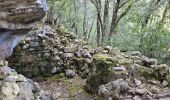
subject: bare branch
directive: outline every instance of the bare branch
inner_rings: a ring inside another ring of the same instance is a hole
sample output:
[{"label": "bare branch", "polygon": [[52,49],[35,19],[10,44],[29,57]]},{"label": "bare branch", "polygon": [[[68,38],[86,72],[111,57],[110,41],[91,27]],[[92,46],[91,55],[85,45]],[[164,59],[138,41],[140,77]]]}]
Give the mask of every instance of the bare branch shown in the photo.
[{"label": "bare branch", "polygon": [[130,4],[129,5],[125,11],[120,15],[116,21],[117,24],[124,16],[125,16],[132,6],[132,3]]}]

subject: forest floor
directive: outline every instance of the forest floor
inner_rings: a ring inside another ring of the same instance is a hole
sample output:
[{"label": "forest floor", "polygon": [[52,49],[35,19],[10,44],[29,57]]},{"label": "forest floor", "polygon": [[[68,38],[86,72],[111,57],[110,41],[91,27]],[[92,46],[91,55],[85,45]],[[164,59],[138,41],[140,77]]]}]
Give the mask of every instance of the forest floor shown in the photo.
[{"label": "forest floor", "polygon": [[81,78],[78,76],[74,77],[76,78],[69,79],[65,77],[64,78],[62,74],[58,74],[60,75],[56,75],[52,77],[46,78],[45,81],[39,80],[38,82],[42,89],[46,91],[45,92],[52,94],[53,94],[53,97],[51,98],[56,98],[58,100],[94,100],[94,98],[91,94],[87,93],[84,89],[84,87],[86,80]]}]

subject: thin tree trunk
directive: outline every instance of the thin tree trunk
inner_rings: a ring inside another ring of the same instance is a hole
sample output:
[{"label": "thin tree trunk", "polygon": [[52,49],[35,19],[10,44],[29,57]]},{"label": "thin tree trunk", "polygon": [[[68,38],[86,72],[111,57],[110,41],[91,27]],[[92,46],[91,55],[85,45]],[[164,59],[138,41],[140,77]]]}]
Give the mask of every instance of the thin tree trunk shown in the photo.
[{"label": "thin tree trunk", "polygon": [[104,40],[107,33],[108,35],[108,29],[109,15],[109,0],[105,0],[104,9],[103,23],[103,27],[102,40],[101,38],[102,45],[104,42]]},{"label": "thin tree trunk", "polygon": [[[112,34],[114,33],[116,26],[117,22],[116,24],[116,21],[118,17],[117,13],[118,14],[120,0],[117,0],[117,1],[114,7],[113,7],[112,20],[110,28],[110,32],[108,38],[108,42],[110,42]],[[114,6],[114,3],[113,4]]]},{"label": "thin tree trunk", "polygon": [[83,0],[84,4],[84,15],[83,28],[83,36],[86,41],[87,39],[87,0]]},{"label": "thin tree trunk", "polygon": [[91,36],[91,32],[94,26],[94,23],[96,19],[96,17],[94,17],[93,21],[89,30],[88,35],[88,40],[89,40]]},{"label": "thin tree trunk", "polygon": [[97,20],[97,37],[96,35],[97,39],[97,46],[100,46],[100,31],[101,33],[100,28],[100,23],[98,17]]}]

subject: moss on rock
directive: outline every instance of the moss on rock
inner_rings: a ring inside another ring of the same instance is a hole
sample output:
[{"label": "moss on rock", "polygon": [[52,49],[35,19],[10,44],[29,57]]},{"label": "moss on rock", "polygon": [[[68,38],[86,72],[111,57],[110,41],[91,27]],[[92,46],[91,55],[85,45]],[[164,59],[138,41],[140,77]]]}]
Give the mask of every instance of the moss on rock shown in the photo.
[{"label": "moss on rock", "polygon": [[142,76],[146,79],[154,79],[159,80],[159,76],[157,72],[156,72],[152,69],[145,67],[141,66],[138,70],[139,70],[141,76]]},{"label": "moss on rock", "polygon": [[167,75],[166,78],[167,83],[168,82],[169,85],[170,83],[170,75]]}]

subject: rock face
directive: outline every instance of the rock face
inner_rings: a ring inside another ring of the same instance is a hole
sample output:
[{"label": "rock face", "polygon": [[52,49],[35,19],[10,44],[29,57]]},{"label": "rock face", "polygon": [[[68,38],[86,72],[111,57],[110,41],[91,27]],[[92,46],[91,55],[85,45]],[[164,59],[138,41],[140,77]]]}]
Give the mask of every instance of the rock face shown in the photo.
[{"label": "rock face", "polygon": [[34,27],[35,21],[41,20],[45,15],[46,12],[48,8],[47,7],[46,0],[1,0],[0,3],[0,28],[16,30],[17,29],[31,29],[29,28]]},{"label": "rock face", "polygon": [[46,0],[0,0],[0,46],[1,44],[0,51],[0,60],[4,60],[4,59],[12,54],[13,50],[13,49],[22,38],[23,40],[24,35],[28,33],[31,29],[31,28],[36,26],[37,21],[39,21],[45,16],[46,12],[48,9],[46,2]]}]

